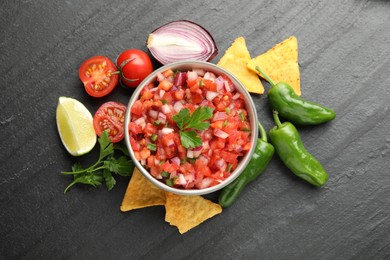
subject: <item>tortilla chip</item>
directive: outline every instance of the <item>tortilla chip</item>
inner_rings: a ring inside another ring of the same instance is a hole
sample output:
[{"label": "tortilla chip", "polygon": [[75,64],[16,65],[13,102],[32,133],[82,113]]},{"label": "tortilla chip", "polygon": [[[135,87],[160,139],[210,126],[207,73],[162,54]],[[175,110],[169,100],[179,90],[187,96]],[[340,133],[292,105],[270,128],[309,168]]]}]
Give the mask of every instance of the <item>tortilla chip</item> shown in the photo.
[{"label": "tortilla chip", "polygon": [[164,205],[166,200],[165,197],[165,192],[157,187],[144,177],[140,171],[136,168],[135,168],[128,186],[120,208],[122,212],[129,211],[135,209],[158,205]]},{"label": "tortilla chip", "polygon": [[257,73],[262,77],[264,77],[256,71],[255,67],[258,66],[276,83],[281,82],[285,82],[289,84],[294,90],[297,95],[301,96],[300,85],[300,75],[298,61],[298,45],[296,37],[292,36],[291,37],[276,45],[271,49],[265,53],[258,56],[250,60],[247,64],[249,69]]},{"label": "tortilla chip", "polygon": [[237,77],[249,92],[254,93],[260,94],[264,93],[264,88],[261,82],[256,73],[248,69],[247,64],[251,58],[248,50],[246,44],[244,37],[238,37],[233,43],[227,50],[224,55],[220,60],[217,65],[227,70]]},{"label": "tortilla chip", "polygon": [[222,207],[218,204],[212,202],[200,196],[187,196],[177,195],[172,193],[166,192],[166,201],[165,206],[166,212],[165,221],[177,227],[180,233],[182,234],[193,228],[197,226],[206,220],[222,212]]}]

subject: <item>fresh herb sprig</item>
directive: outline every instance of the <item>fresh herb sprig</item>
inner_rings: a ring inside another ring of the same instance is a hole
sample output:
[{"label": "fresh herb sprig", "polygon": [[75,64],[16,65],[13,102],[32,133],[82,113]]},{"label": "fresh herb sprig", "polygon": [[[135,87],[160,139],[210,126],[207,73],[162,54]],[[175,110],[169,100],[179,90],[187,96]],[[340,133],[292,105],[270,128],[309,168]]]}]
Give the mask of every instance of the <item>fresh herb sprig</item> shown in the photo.
[{"label": "fresh herb sprig", "polygon": [[[122,176],[130,176],[133,170],[134,165],[131,159],[129,159],[128,151],[118,144],[112,144],[107,133],[105,130],[98,140],[100,147],[100,153],[99,158],[96,163],[87,168],[83,168],[79,162],[75,163],[72,167],[72,172],[60,172],[65,175],[73,175],[73,181],[68,185],[64,191],[65,194],[72,186],[79,183],[89,185],[96,187],[101,185],[104,181],[105,182],[107,190],[111,190],[115,185],[116,181],[112,174],[116,174]],[[121,151],[124,155],[117,158],[115,156],[115,150]]]},{"label": "fresh herb sprig", "polygon": [[185,108],[179,111],[180,112],[172,117],[172,118],[177,125],[180,131],[180,137],[182,145],[186,148],[194,148],[202,145],[202,139],[200,138],[195,130],[204,130],[209,127],[210,123],[204,121],[211,118],[214,109],[206,106],[199,107],[191,114],[189,109]]}]

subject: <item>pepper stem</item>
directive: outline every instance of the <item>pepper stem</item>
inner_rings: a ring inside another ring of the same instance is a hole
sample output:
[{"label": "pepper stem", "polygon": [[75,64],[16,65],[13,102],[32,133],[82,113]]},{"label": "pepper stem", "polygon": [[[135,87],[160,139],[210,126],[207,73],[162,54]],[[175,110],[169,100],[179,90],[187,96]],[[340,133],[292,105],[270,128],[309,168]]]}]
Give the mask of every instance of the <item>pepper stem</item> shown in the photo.
[{"label": "pepper stem", "polygon": [[280,128],[282,127],[282,124],[278,116],[278,112],[275,110],[273,110],[273,117],[277,127]]},{"label": "pepper stem", "polygon": [[267,138],[267,134],[264,128],[260,122],[259,120],[258,123],[258,127],[260,132],[260,136],[261,140],[265,141],[263,142],[268,142]]},{"label": "pepper stem", "polygon": [[254,68],[261,74],[262,74],[265,79],[270,83],[272,87],[276,85],[274,81],[261,69],[259,68],[261,67],[257,66]]}]

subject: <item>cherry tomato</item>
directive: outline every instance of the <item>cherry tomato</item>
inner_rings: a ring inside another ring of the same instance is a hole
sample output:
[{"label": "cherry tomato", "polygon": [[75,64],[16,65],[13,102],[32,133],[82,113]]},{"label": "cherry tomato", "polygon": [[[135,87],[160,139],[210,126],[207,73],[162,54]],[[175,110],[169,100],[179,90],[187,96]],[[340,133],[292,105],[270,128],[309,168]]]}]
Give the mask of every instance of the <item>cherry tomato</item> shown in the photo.
[{"label": "cherry tomato", "polygon": [[134,49],[130,49],[123,52],[118,56],[117,61],[117,65],[120,69],[122,74],[122,78],[121,79],[124,84],[129,87],[134,88],[138,86],[153,70],[153,66],[151,61],[147,53],[143,52],[142,50]]},{"label": "cherry tomato", "polygon": [[115,87],[117,85],[119,76],[113,73],[117,71],[115,64],[108,58],[104,56],[95,56],[88,59],[82,63],[79,69],[79,79],[83,82],[86,92],[90,95],[94,97],[102,97],[110,93]]},{"label": "cherry tomato", "polygon": [[100,137],[103,131],[107,131],[110,139],[112,143],[120,142],[124,137],[124,119],[126,108],[126,106],[118,102],[111,101],[103,104],[99,108],[95,114],[93,119],[93,123],[96,134]]}]

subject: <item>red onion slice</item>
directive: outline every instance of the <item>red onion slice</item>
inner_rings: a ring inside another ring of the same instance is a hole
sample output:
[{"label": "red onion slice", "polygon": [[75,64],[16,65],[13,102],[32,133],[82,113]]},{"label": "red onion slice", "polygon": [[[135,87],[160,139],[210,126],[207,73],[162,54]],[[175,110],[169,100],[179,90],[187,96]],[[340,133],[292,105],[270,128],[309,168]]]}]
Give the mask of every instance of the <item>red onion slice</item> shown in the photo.
[{"label": "red onion slice", "polygon": [[201,26],[193,22],[185,20],[180,20],[171,22],[160,27],[153,31],[149,36],[147,42],[147,47],[152,55],[163,65],[182,60],[192,60],[209,61],[215,57],[218,53],[217,47],[213,38],[207,30]]}]

